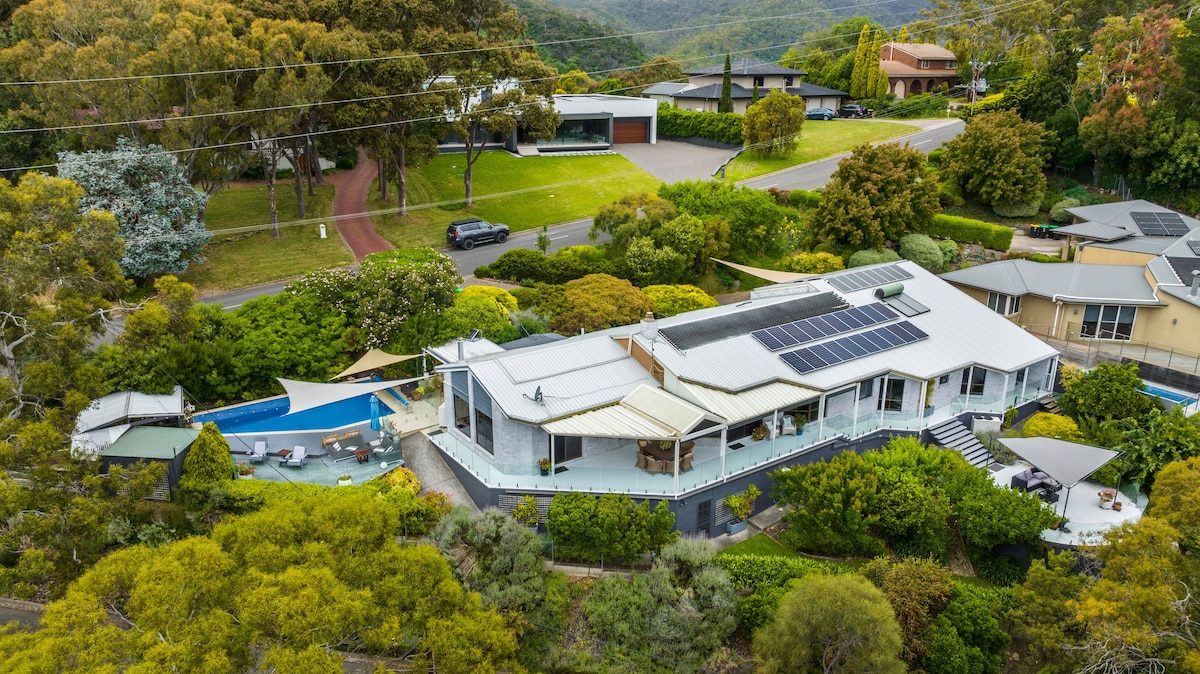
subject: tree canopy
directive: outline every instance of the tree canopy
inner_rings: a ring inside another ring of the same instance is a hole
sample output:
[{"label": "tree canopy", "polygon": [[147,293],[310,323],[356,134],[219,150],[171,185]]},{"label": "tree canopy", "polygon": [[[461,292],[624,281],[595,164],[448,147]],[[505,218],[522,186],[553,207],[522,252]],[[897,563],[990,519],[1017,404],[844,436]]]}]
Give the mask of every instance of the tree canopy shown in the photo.
[{"label": "tree canopy", "polygon": [[955,181],[969,193],[977,195],[983,202],[996,208],[998,213],[1006,214],[1022,205],[1031,206],[1035,214],[1047,184],[1044,173],[1055,136],[1040,124],[1023,120],[1014,112],[1005,110],[972,117],[963,133],[946,143],[942,161],[944,179]]},{"label": "tree canopy", "polygon": [[799,145],[801,129],[805,119],[805,106],[804,99],[789,94],[783,90],[775,89],[749,107],[743,118],[743,138],[747,146],[766,156],[774,154],[786,154],[792,151]]}]

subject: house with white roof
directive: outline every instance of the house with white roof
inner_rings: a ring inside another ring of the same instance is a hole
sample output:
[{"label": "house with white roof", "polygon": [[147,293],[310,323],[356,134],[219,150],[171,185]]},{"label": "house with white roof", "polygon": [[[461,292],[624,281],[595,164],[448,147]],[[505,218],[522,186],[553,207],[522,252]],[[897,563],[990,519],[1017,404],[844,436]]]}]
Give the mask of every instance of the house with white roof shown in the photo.
[{"label": "house with white roof", "polygon": [[[732,516],[721,500],[753,483],[769,493],[771,470],[832,457],[841,451],[877,448],[895,434],[917,434],[960,449],[974,465],[985,466],[992,460],[966,427],[976,415],[1000,415],[1009,407],[1030,408],[1052,387],[1059,352],[917,265],[905,262],[860,268],[756,290],[749,301],[662,318],[514,350],[490,349],[477,344],[437,348],[446,402],[440,411],[442,428],[429,436],[479,506],[509,509],[527,494],[546,502],[557,492],[621,493],[669,502],[680,531],[716,535]],[[542,475],[537,462],[549,458],[552,468]]]}]

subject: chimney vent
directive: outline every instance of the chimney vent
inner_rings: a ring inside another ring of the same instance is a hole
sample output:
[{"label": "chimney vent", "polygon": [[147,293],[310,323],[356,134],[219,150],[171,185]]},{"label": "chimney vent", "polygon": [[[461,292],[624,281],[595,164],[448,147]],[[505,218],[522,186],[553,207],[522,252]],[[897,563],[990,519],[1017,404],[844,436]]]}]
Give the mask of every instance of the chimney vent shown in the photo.
[{"label": "chimney vent", "polygon": [[457,362],[461,362],[465,360],[465,341],[460,337],[456,339],[457,351]]},{"label": "chimney vent", "polygon": [[647,311],[641,322],[641,333],[652,339],[657,337],[658,333],[657,322],[652,311]]},{"label": "chimney vent", "polygon": [[1193,297],[1197,297],[1200,292],[1200,270],[1193,270],[1192,273],[1193,278],[1190,291],[1189,296]]}]

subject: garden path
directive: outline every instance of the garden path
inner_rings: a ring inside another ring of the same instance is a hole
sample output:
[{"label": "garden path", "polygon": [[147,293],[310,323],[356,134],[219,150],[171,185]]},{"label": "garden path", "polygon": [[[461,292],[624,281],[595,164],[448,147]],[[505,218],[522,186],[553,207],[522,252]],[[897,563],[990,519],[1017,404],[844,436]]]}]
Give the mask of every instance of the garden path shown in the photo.
[{"label": "garden path", "polygon": [[368,158],[365,148],[358,148],[358,161],[354,169],[329,176],[328,181],[335,186],[335,195],[333,205],[333,213],[338,231],[359,262],[368,254],[392,249],[394,247],[377,233],[367,212],[367,197],[378,171],[376,163]]}]

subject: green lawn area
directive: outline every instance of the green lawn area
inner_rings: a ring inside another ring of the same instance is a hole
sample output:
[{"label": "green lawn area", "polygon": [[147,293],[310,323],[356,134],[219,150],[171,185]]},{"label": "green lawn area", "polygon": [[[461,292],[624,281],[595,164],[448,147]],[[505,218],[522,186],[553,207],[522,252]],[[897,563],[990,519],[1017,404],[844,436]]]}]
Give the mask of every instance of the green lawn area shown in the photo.
[{"label": "green lawn area", "polygon": [[920,131],[918,127],[900,123],[851,120],[833,120],[829,121],[807,120],[802,127],[800,145],[796,151],[786,156],[761,157],[745,152],[727,166],[725,179],[736,182],[744,180],[848,151],[861,144],[882,141]]},{"label": "green lawn area", "polygon": [[800,555],[764,533],[759,533],[745,540],[728,547],[720,551],[719,555],[754,555],[795,557]]},{"label": "green lawn area", "polygon": [[[327,224],[328,238],[320,240],[318,224],[281,226],[279,239],[272,239],[270,230],[221,236],[222,229],[270,224],[269,203],[265,185],[227,186],[211,198],[206,210],[206,225],[214,235],[204,252],[207,261],[189,268],[181,277],[202,292],[217,292],[295,276],[318,269],[353,263],[353,255],[338,235],[332,222]],[[305,199],[307,218],[331,217],[334,186],[326,185],[316,188],[316,195]],[[290,181],[281,181],[276,188],[279,222],[286,223],[298,219],[296,199]]]},{"label": "green lawn area", "polygon": [[[484,152],[475,164],[473,182],[474,205],[469,210],[462,207],[464,192],[462,175],[466,158],[461,154],[441,154],[423,168],[408,171],[408,195],[409,213],[404,219],[392,214],[372,216],[378,233],[396,246],[445,246],[444,233],[448,222],[472,216],[508,225],[513,232],[532,229],[594,215],[600,206],[632,193],[656,190],[660,182],[619,155],[605,155],[516,157],[502,151]],[[373,213],[395,207],[394,195],[391,203],[381,201],[376,186],[370,193],[368,209]]]}]

